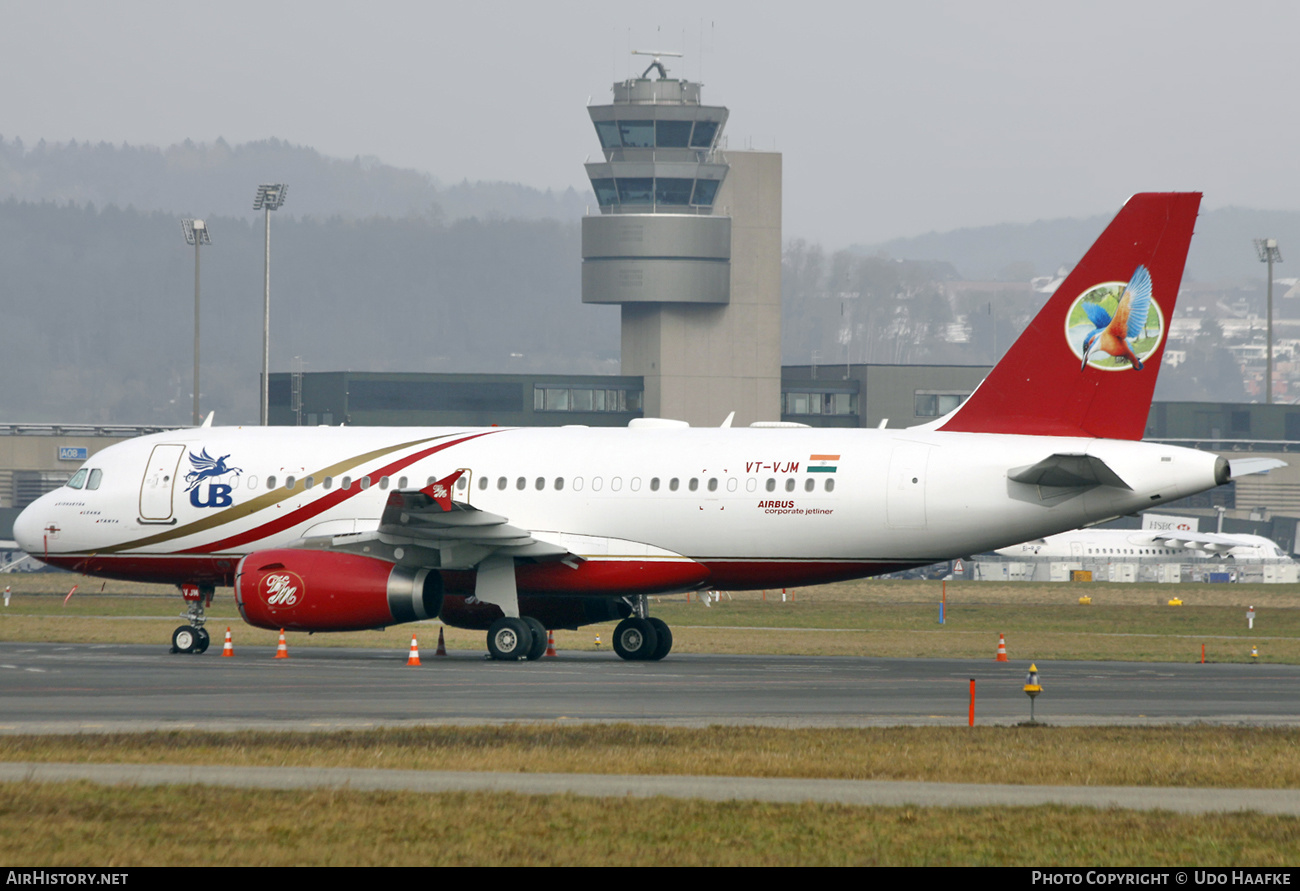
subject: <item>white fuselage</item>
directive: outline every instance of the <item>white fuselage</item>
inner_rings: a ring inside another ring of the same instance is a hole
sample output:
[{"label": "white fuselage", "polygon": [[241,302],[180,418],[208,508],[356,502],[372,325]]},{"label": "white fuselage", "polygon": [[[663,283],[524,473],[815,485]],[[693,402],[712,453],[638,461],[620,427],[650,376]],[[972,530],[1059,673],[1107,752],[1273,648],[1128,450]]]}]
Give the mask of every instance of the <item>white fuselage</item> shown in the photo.
[{"label": "white fuselage", "polygon": [[[51,563],[106,575],[184,581],[187,572],[209,578],[216,559],[228,585],[230,558],[316,536],[373,531],[392,490],[420,488],[463,467],[468,471],[453,497],[528,530],[643,543],[697,560],[736,587],[800,583],[794,570],[782,575],[782,564],[861,563],[864,576],[877,564],[924,563],[1002,547],[1173,500],[1215,486],[1215,456],[1183,448],[1127,441],[905,430],[642,428],[196,428],[156,434],[109,447],[84,465],[99,472],[97,489],[63,487],[28,506],[14,526],[21,547]],[[1085,453],[1101,459],[1130,486],[1053,489],[1011,481],[1007,473],[1058,453]],[[221,460],[207,475],[194,470],[192,455]],[[746,567],[732,575],[727,564]]]}]

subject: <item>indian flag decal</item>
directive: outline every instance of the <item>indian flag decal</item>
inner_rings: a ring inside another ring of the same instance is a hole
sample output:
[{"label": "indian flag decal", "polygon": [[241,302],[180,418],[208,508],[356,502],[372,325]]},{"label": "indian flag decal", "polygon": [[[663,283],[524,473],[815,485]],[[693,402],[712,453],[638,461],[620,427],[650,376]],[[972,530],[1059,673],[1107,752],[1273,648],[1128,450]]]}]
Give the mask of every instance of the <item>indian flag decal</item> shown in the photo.
[{"label": "indian flag decal", "polygon": [[835,473],[841,455],[817,454],[812,454],[809,460],[808,472],[815,473]]}]

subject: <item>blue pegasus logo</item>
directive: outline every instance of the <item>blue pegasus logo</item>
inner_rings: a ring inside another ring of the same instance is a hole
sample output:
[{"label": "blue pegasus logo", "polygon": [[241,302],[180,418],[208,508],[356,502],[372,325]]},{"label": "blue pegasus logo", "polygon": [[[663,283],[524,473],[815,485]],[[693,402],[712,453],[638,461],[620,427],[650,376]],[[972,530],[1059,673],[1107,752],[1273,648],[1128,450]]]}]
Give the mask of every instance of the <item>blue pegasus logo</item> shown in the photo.
[{"label": "blue pegasus logo", "polygon": [[227,466],[226,461],[230,456],[229,454],[216,459],[211,458],[205,447],[197,457],[191,452],[188,456],[194,471],[186,474],[187,491],[193,491],[204,479],[215,479],[230,473],[238,475],[243,472],[240,468]]}]

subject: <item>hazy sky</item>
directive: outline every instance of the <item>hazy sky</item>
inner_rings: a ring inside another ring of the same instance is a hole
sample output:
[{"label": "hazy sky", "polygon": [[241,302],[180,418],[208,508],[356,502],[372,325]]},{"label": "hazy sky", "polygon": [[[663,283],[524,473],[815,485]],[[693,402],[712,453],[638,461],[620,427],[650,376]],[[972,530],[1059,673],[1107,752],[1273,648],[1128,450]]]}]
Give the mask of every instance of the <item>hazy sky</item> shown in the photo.
[{"label": "hazy sky", "polygon": [[669,71],[705,82],[705,101],[729,106],[728,145],[784,152],[784,235],[821,241],[830,247],[965,226],[1110,212],[1135,190],[1204,190],[1207,205],[1300,210],[1296,96],[1300,4],[1192,2],[996,2],[863,4],[806,2],[474,2],[117,2],[2,0],[0,134],[10,139],[167,145],[181,140],[242,142],[274,136],[339,157],[365,155],[430,172],[441,180],[507,180],[540,187],[587,186],[582,161],[600,151],[584,105],[608,101],[610,83],[646,68],[628,49],[671,49],[687,53]]}]

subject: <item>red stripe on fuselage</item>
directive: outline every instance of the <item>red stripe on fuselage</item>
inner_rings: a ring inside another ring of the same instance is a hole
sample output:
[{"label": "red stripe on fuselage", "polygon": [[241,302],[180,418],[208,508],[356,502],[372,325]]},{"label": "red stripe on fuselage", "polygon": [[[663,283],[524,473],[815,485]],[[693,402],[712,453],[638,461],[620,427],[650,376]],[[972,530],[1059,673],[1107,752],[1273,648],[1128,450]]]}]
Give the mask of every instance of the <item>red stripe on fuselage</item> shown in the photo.
[{"label": "red stripe on fuselage", "polygon": [[[357,484],[355,488],[339,489],[285,515],[255,528],[212,543],[201,545],[177,552],[183,554],[204,554],[216,551],[228,551],[296,526],[365,491]],[[467,441],[501,431],[492,430],[437,445],[397,460],[375,470],[368,475],[381,477],[389,475],[433,454]]]}]

